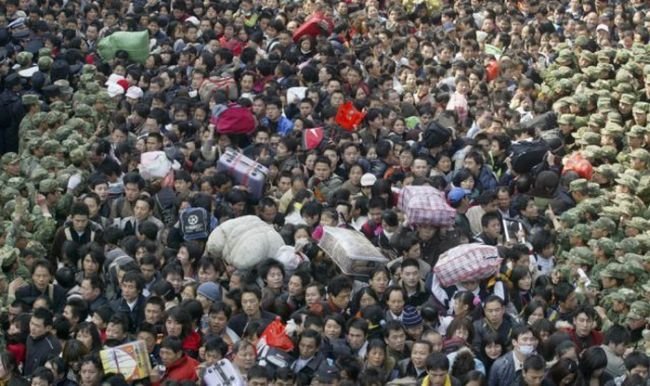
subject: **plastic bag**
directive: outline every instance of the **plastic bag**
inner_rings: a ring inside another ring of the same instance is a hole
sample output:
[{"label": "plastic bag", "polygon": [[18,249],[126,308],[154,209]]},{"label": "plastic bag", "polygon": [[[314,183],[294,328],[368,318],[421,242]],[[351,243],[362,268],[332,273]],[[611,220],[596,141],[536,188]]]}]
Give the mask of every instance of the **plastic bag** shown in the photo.
[{"label": "plastic bag", "polygon": [[285,325],[281,322],[280,318],[276,318],[275,320],[268,325],[260,337],[260,339],[264,339],[267,345],[274,348],[287,352],[291,351],[295,348],[293,342],[290,338],[285,331]]},{"label": "plastic bag", "polygon": [[172,163],[163,151],[153,151],[151,152],[146,152],[141,154],[141,160],[138,169],[142,177],[146,180],[150,180],[160,178],[166,178],[172,170]]},{"label": "plastic bag", "polygon": [[116,52],[122,50],[127,52],[130,60],[140,63],[144,63],[149,55],[149,32],[145,30],[137,32],[118,31],[100,40],[97,45],[97,51],[103,60],[106,61],[113,59],[115,56]]},{"label": "plastic bag", "polygon": [[566,161],[563,170],[563,174],[572,171],[579,175],[582,178],[589,180],[591,180],[593,173],[593,167],[589,161],[583,157],[581,153],[576,152],[569,156]]},{"label": "plastic bag", "polygon": [[339,106],[335,119],[336,123],[344,129],[348,131],[354,131],[359,124],[364,120],[365,114],[357,109],[351,102],[347,102]]}]

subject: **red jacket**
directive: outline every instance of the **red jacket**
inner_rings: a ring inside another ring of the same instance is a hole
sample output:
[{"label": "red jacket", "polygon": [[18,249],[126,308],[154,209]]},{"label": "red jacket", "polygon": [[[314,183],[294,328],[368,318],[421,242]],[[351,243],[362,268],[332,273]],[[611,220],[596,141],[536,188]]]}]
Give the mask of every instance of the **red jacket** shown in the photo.
[{"label": "red jacket", "polygon": [[604,338],[604,336],[602,332],[593,329],[589,336],[582,338],[578,337],[575,330],[573,328],[568,331],[572,341],[576,344],[577,352],[580,353],[584,350],[590,347],[602,345]]},{"label": "red jacket", "polygon": [[200,363],[198,361],[190,357],[186,354],[183,354],[183,356],[167,368],[164,376],[161,381],[161,384],[168,380],[177,381],[192,381],[194,382],[198,380],[196,369]]}]

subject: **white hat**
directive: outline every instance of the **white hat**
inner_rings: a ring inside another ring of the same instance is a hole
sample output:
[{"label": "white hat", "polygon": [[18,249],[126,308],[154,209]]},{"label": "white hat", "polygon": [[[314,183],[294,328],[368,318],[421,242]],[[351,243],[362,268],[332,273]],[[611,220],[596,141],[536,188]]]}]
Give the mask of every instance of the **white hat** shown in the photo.
[{"label": "white hat", "polygon": [[190,23],[197,27],[200,25],[200,22],[198,18],[194,16],[192,16],[185,19],[186,24],[187,23]]},{"label": "white hat", "polygon": [[126,98],[138,99],[142,98],[144,93],[142,89],[136,86],[132,86],[130,87],[129,87],[126,93]]},{"label": "white hat", "polygon": [[362,187],[364,187],[373,186],[377,179],[376,176],[370,173],[365,173],[361,178],[360,183]]},{"label": "white hat", "polygon": [[115,83],[110,83],[107,88],[107,91],[110,97],[112,98],[116,96],[124,94],[124,88],[119,85]]},{"label": "white hat", "polygon": [[607,25],[603,24],[599,24],[596,29],[596,31],[600,31],[601,30],[606,32],[609,33],[609,27]]},{"label": "white hat", "polygon": [[39,70],[38,67],[39,66],[34,66],[32,67],[31,67],[18,71],[18,75],[24,78],[30,78]]},{"label": "white hat", "polygon": [[123,78],[125,77],[115,74],[111,74],[108,78],[106,82],[105,81],[105,86],[109,86],[111,84],[117,84],[118,81],[126,78]]}]

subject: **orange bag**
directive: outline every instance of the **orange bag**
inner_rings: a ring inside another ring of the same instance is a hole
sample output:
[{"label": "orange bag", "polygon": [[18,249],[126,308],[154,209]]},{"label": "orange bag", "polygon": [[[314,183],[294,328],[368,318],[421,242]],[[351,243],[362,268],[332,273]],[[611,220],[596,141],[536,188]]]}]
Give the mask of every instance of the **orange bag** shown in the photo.
[{"label": "orange bag", "polygon": [[260,339],[265,339],[268,346],[287,352],[294,350],[294,344],[290,337],[285,333],[285,325],[281,322],[280,318],[277,318],[267,326],[264,331],[260,337]]},{"label": "orange bag", "polygon": [[591,180],[593,173],[593,167],[589,161],[583,157],[581,153],[577,152],[569,156],[566,161],[563,170],[563,174],[572,171],[579,175],[582,178],[589,180]]},{"label": "orange bag", "polygon": [[356,107],[349,101],[339,106],[335,119],[336,123],[344,129],[348,131],[354,131],[358,125],[362,122],[366,114],[356,109]]}]

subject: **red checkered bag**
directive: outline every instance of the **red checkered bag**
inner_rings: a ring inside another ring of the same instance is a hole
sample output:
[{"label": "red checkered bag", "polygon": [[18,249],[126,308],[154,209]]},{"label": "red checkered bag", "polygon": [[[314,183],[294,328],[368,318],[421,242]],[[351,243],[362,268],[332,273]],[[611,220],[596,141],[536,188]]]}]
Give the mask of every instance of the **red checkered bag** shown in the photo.
[{"label": "red checkered bag", "polygon": [[430,186],[414,186],[410,185],[403,188],[400,194],[398,204],[399,208],[405,213],[408,224],[427,224],[439,227],[449,227],[454,224],[456,212],[446,201],[444,193]]},{"label": "red checkered bag", "polygon": [[451,249],[442,254],[433,269],[434,273],[444,288],[464,281],[473,280],[481,280],[490,277],[498,272],[502,259],[498,257],[498,251],[496,247],[475,243],[471,244],[464,244]]}]

